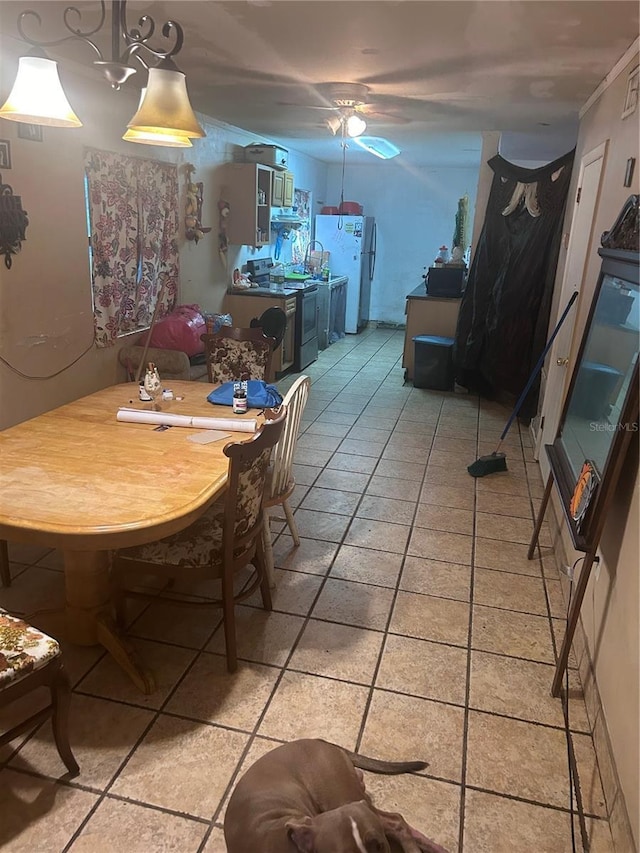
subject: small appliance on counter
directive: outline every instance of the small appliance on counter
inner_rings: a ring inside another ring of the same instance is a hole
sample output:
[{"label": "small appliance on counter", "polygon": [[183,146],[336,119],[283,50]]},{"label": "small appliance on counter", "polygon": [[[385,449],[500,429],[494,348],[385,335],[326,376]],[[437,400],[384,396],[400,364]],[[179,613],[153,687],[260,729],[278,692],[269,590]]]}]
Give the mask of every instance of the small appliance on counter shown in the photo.
[{"label": "small appliance on counter", "polygon": [[245,158],[245,162],[251,162],[272,167],[279,170],[286,170],[288,167],[288,150],[277,146],[259,143],[253,143],[244,148]]},{"label": "small appliance on counter", "polygon": [[254,286],[268,288],[270,285],[271,270],[273,266],[273,261],[271,257],[266,257],[247,261],[247,271]]},{"label": "small appliance on counter", "polygon": [[429,267],[428,272],[421,277],[424,279],[428,296],[444,298],[461,298],[466,281],[466,267],[455,265],[440,264],[436,266]]}]

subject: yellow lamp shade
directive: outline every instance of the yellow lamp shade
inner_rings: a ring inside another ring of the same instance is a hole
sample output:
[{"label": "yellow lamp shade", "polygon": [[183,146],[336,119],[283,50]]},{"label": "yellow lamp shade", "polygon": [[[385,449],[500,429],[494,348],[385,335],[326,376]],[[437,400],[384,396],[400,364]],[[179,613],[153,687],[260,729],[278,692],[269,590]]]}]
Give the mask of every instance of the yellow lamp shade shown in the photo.
[{"label": "yellow lamp shade", "polygon": [[197,120],[188,98],[185,75],[171,62],[171,68],[168,61],[164,60],[165,67],[150,68],[148,72],[148,80],[145,94],[137,112],[128,124],[129,128],[138,132],[155,135],[182,136],[193,138],[200,138],[206,135]]},{"label": "yellow lamp shade", "polygon": [[24,56],[19,59],[18,73],[9,97],[0,110],[0,117],[19,122],[56,127],[81,127],[82,123],[75,114],[66,97],[58,75],[57,63],[47,58],[32,56]]},{"label": "yellow lamp shade", "polygon": [[148,133],[131,129],[128,129],[123,136],[122,139],[126,141],[132,142],[167,147],[193,147],[189,137],[177,135]]}]

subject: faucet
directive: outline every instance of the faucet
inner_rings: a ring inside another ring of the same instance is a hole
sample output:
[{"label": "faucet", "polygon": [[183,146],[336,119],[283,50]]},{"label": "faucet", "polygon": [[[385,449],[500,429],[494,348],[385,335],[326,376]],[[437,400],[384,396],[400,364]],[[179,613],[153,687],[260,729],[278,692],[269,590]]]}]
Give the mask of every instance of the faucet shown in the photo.
[{"label": "faucet", "polygon": [[313,250],[313,248],[316,244],[320,246],[321,252],[321,265],[323,260],[324,249],[323,244],[318,240],[310,240],[308,244],[305,252],[304,261],[304,269],[305,273],[310,273],[312,272],[310,264],[311,253]]}]

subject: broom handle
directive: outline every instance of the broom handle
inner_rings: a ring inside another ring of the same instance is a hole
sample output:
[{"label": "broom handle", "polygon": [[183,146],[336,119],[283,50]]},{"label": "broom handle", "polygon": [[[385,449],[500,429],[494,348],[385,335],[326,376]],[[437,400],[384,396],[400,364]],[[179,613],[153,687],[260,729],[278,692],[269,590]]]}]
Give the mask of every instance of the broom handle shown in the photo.
[{"label": "broom handle", "polygon": [[500,442],[496,451],[497,453],[522,405],[527,394],[543,364],[545,358],[553,343],[573,304],[578,297],[579,291],[574,291],[567,305],[532,372],[523,390],[520,395],[512,412],[500,437]]},{"label": "broom handle", "polygon": [[140,378],[141,377],[148,351],[152,334],[156,323],[157,317],[165,292],[167,280],[166,274],[164,274],[161,287],[159,292],[151,322],[146,339],[143,352],[135,377],[134,381],[136,385],[139,384]]}]

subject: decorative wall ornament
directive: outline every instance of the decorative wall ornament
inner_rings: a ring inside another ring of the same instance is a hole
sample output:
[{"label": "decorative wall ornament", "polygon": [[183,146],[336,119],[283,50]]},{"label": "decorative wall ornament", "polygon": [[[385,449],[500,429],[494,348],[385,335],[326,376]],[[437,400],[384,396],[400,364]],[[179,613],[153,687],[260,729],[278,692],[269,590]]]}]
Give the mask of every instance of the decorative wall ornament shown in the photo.
[{"label": "decorative wall ornament", "polygon": [[220,199],[218,202],[219,220],[218,247],[220,259],[226,271],[227,268],[227,260],[228,244],[227,227],[230,210],[230,205],[226,200]]},{"label": "decorative wall ornament", "polygon": [[187,198],[185,212],[185,236],[187,240],[193,241],[197,244],[200,239],[207,233],[211,231],[211,227],[202,226],[203,187],[203,182],[193,183],[191,177],[196,168],[191,165],[187,165],[186,169],[187,175]]},{"label": "decorative wall ornament", "polygon": [[10,270],[12,265],[12,255],[17,254],[21,248],[21,242],[26,239],[26,228],[29,224],[27,214],[22,208],[21,197],[13,194],[12,186],[2,183],[2,177],[0,173],[0,254],[5,255],[5,266]]},{"label": "decorative wall ornament", "polygon": [[11,153],[10,144],[9,140],[0,139],[0,168],[5,169],[11,169]]},{"label": "decorative wall ornament", "polygon": [[628,77],[624,103],[621,118],[624,119],[633,114],[637,108],[639,97],[640,73],[640,66],[636,66],[629,74]]}]

